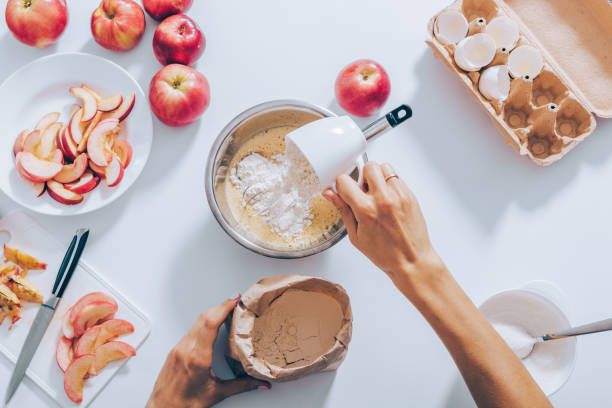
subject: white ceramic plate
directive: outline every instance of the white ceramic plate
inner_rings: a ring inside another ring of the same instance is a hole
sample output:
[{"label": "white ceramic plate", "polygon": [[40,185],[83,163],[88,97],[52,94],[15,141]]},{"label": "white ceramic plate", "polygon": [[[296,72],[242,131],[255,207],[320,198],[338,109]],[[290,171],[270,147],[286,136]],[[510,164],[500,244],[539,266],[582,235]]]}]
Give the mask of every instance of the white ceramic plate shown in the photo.
[{"label": "white ceramic plate", "polygon": [[[16,202],[33,211],[50,215],[67,215],[82,214],[104,207],[124,194],[138,177],[146,164],[151,149],[153,130],[152,119],[145,94],[134,78],[125,70],[118,65],[101,57],[80,53],[67,53],[48,56],[34,61],[16,71],[0,85],[0,175],[0,189]],[[86,194],[82,203],[71,207],[54,201],[46,192],[42,197],[35,197],[30,184],[22,179],[15,168],[12,147],[16,137],[23,129],[32,129],[40,118],[46,113],[58,111],[62,114],[60,121],[65,123],[68,119],[70,106],[78,101],[69,92],[69,87],[81,85],[83,82],[105,96],[120,93],[124,95],[135,93],[136,97],[135,105],[130,115],[122,124],[121,134],[129,140],[133,149],[133,157],[119,186],[108,188],[103,180],[95,190]]]}]

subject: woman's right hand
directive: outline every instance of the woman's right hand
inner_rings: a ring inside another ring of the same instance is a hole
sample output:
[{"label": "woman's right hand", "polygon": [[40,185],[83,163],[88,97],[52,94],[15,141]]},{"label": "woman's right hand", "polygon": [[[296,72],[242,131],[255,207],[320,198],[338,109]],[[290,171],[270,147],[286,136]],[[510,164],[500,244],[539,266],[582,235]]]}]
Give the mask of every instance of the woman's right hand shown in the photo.
[{"label": "woman's right hand", "polygon": [[347,175],[340,175],[336,181],[337,193],[330,189],[324,191],[323,196],[334,203],[341,214],[351,242],[376,265],[387,273],[399,289],[410,298],[417,285],[421,284],[429,278],[433,278],[446,269],[430,242],[425,221],[416,199],[405,183],[397,175],[389,164],[380,165],[370,161],[363,167],[364,188]]}]

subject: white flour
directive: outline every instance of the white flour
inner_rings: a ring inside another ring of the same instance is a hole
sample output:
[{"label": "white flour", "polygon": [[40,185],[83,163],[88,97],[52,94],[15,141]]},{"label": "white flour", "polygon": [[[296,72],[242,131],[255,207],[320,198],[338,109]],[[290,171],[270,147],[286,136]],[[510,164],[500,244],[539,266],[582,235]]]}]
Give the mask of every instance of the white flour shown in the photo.
[{"label": "white flour", "polygon": [[498,333],[506,342],[518,358],[525,359],[531,352],[537,340],[530,335],[529,335],[525,329],[515,325],[500,323],[492,323],[493,326]]},{"label": "white flour", "polygon": [[230,180],[243,194],[243,206],[250,204],[253,208],[273,230],[285,239],[289,240],[302,234],[305,228],[311,224],[313,216],[310,210],[312,198],[322,190],[318,178],[307,161],[294,144],[288,142],[285,153],[276,155],[269,159],[257,153],[252,153],[242,159],[230,173]]}]

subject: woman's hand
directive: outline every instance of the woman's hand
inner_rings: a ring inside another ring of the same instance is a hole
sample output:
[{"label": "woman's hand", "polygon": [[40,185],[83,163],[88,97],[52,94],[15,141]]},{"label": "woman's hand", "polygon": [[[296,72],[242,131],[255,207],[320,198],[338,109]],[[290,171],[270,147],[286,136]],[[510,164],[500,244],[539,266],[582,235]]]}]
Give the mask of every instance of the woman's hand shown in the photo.
[{"label": "woman's hand", "polygon": [[430,275],[434,276],[446,268],[432,247],[429,239],[425,222],[416,199],[405,183],[397,175],[389,164],[380,165],[369,161],[363,168],[364,184],[363,188],[347,175],[340,175],[336,181],[337,193],[330,189],[324,191],[323,196],[333,202],[341,214],[351,242],[375,264],[389,275],[398,288],[409,297],[415,286]]},{"label": "woman's hand", "polygon": [[201,314],[192,328],[170,352],[156,382],[151,396],[147,404],[147,408],[196,408],[209,407],[230,396],[247,391],[258,389],[270,389],[270,384],[247,376],[231,380],[219,380],[212,371],[213,346],[217,336],[219,327],[234,309],[240,299],[240,295],[236,295],[217,306]]}]

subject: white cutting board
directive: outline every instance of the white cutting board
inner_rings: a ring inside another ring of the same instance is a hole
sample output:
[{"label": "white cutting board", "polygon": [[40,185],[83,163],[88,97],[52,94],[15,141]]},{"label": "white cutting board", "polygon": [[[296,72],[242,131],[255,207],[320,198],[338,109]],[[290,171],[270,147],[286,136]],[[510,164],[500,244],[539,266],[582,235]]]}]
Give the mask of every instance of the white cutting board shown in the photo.
[{"label": "white cutting board", "polygon": [[[126,342],[137,349],[146,339],[150,331],[149,319],[81,259],[36,353],[33,358],[26,375],[62,407],[86,407],[108,383],[123,364],[129,364],[129,359],[110,363],[100,374],[85,381],[82,404],[76,404],[69,400],[64,391],[63,384],[63,374],[56,362],[55,353],[57,342],[61,336],[61,321],[67,309],[81,297],[90,292],[101,291],[111,295],[118,303],[117,318],[125,319],[133,324],[135,331],[128,335],[119,337],[118,340]],[[32,219],[23,212],[13,212],[0,220],[0,235],[6,231],[10,236],[8,244],[34,256],[48,265],[46,271],[29,271],[27,278],[46,298],[50,295],[57,272],[72,237],[65,237],[65,242],[59,242]],[[22,317],[9,332],[7,319],[0,328],[0,351],[14,364],[40,305],[23,302]],[[139,358],[137,353],[133,358]]]}]

